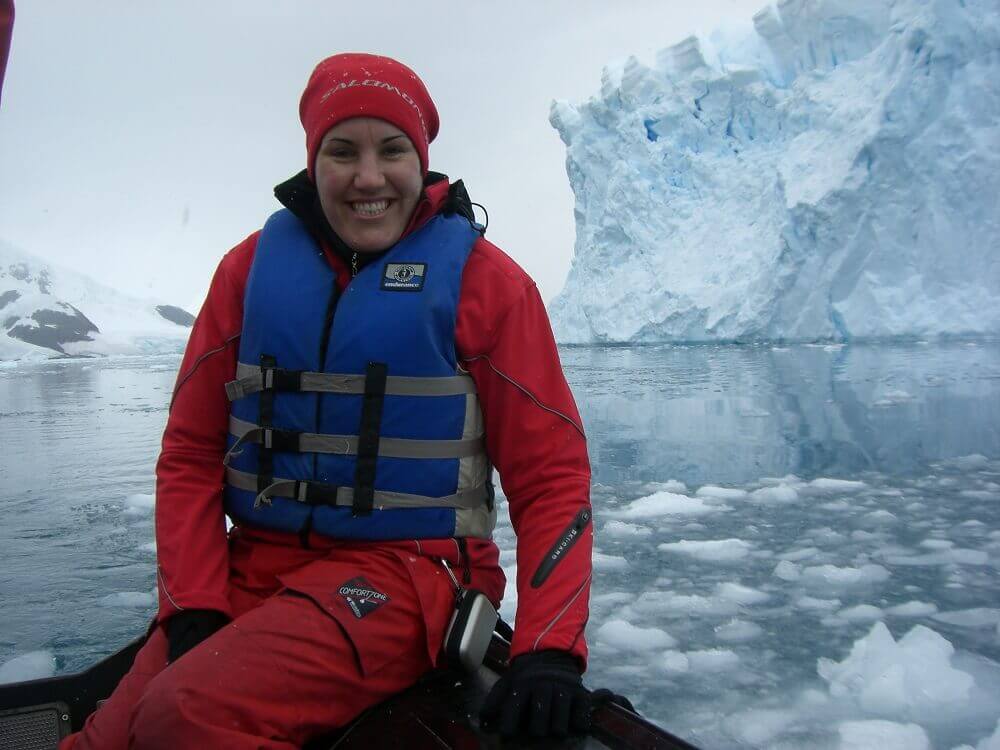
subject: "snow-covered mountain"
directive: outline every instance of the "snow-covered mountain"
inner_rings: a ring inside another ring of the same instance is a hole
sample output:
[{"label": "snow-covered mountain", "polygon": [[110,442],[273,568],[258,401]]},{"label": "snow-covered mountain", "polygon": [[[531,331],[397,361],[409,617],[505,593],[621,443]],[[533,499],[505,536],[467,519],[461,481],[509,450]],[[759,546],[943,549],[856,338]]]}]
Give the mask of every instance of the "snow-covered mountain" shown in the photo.
[{"label": "snow-covered mountain", "polygon": [[558,340],[567,342],[789,339],[848,339],[866,337],[994,333],[1000,331],[1000,7],[995,0],[782,0],[755,15],[752,26],[687,40],[660,52],[652,69],[633,58],[604,74],[600,94],[581,104],[554,102],[550,118],[567,147],[567,169],[576,200],[577,237],[573,264],[565,288],[549,307]]},{"label": "snow-covered mountain", "polygon": [[81,274],[54,266],[0,240],[0,360],[35,359],[62,356],[159,353],[182,350],[194,321],[193,316],[180,308],[126,295],[100,284]]}]

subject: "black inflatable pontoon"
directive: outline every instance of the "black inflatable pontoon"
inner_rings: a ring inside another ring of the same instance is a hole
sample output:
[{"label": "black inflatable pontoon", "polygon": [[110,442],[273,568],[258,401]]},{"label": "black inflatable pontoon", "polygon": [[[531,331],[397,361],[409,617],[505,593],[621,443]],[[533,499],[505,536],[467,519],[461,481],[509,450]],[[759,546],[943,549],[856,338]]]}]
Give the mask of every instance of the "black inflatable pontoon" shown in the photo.
[{"label": "black inflatable pontoon", "polygon": [[[504,742],[479,728],[476,718],[480,703],[494,680],[507,669],[509,643],[495,634],[483,666],[474,676],[444,669],[431,672],[409,689],[361,714],[350,726],[309,743],[306,750],[373,750],[383,747],[446,750],[474,750],[494,748],[609,748],[613,750],[698,750],[694,746],[674,736],[615,703],[606,703],[594,710],[592,734],[560,741],[549,739]],[[4,750],[54,750],[62,737],[79,729],[101,700],[107,697],[130,667],[142,642],[141,638],[82,673],[0,686],[0,747]]]}]

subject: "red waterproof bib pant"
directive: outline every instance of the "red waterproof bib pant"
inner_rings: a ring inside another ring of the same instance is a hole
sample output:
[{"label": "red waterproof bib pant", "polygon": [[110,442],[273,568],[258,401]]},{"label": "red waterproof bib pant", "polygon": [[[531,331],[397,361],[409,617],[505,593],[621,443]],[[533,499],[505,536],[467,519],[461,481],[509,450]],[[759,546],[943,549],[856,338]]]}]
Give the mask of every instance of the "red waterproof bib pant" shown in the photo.
[{"label": "red waterproof bib pant", "polygon": [[[235,375],[245,285],[257,239],[256,233],[225,255],[194,328],[181,368],[157,468],[156,528],[160,606],[155,629],[117,690],[80,732],[64,741],[62,750],[137,748],[294,748],[315,735],[343,725],[366,708],[407,687],[439,661],[442,639],[453,608],[454,587],[440,560],[448,560],[457,576],[499,603],[505,584],[493,540],[466,539],[466,551],[453,539],[348,544],[311,533],[305,543],[296,535],[238,527],[226,538],[222,500],[223,464],[229,416],[223,385]],[[579,416],[562,372],[544,307],[531,279],[494,245],[482,239],[475,244],[463,275],[456,326],[456,346],[461,364],[475,379],[484,419],[488,454],[501,475],[517,540],[518,606],[512,655],[547,649],[568,651],[586,665],[584,629],[587,620],[591,569],[592,527],[588,527],[540,585],[531,586],[533,574],[581,510],[589,507],[589,464]],[[187,608],[224,612],[233,621],[168,667],[164,621]],[[408,232],[435,214],[447,195],[447,180],[428,187]],[[326,252],[343,288],[350,274],[336,255]]]}]

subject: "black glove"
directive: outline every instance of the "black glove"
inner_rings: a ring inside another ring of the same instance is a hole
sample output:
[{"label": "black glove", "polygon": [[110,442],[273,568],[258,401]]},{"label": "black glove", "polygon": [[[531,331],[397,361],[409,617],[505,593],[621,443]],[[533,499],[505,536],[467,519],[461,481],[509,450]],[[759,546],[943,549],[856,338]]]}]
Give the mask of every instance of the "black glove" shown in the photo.
[{"label": "black glove", "polygon": [[176,614],[166,621],[165,626],[168,642],[168,663],[172,663],[228,623],[228,618],[220,612],[211,610],[185,610]]},{"label": "black glove", "polygon": [[515,658],[507,672],[496,682],[486,698],[480,713],[480,721],[484,729],[498,732],[506,738],[523,732],[535,737],[555,736],[564,737],[570,733],[584,733],[590,729],[590,696],[583,686],[577,660],[565,651],[547,650],[525,654]]}]

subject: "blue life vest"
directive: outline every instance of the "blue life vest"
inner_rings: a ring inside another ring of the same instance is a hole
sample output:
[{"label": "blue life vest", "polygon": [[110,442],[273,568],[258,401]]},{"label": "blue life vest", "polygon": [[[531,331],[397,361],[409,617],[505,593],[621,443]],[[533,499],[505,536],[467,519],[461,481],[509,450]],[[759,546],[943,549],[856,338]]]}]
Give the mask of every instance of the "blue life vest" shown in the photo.
[{"label": "blue life vest", "polygon": [[225,495],[225,512],[240,523],[291,532],[309,529],[336,538],[376,540],[490,536],[496,518],[481,415],[472,378],[459,369],[455,348],[455,326],[462,272],[479,232],[465,217],[438,215],[360,271],[340,294],[334,273],[317,243],[291,211],[280,210],[269,219],[260,235],[246,287],[237,379],[226,385],[231,404]]}]

